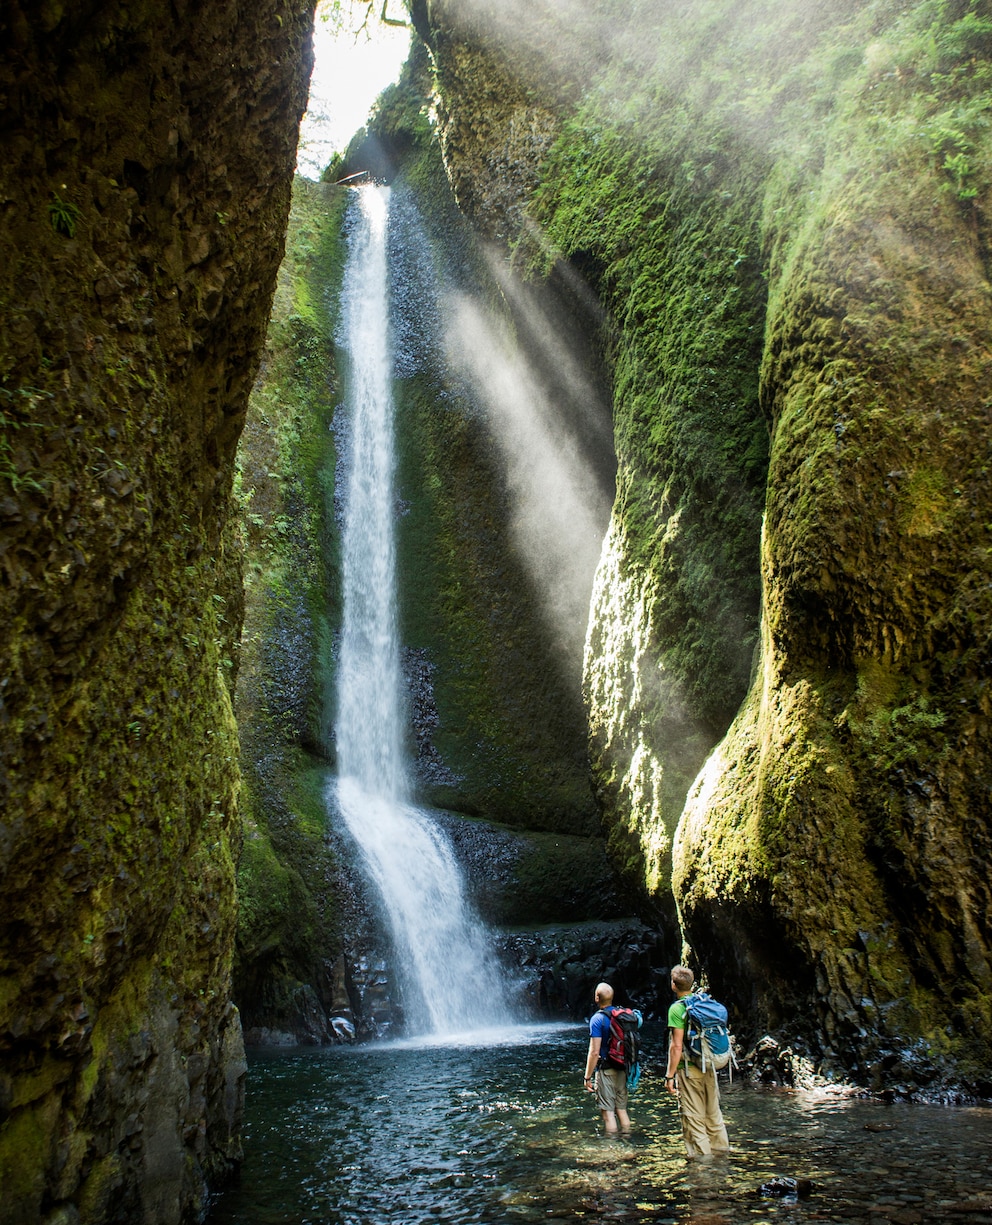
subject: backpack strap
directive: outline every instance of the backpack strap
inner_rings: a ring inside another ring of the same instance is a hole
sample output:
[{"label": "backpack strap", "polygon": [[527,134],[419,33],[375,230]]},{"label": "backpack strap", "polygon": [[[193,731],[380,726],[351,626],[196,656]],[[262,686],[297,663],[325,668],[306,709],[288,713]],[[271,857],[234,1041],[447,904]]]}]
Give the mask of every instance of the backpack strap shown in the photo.
[{"label": "backpack strap", "polygon": [[[599,1066],[605,1065],[607,1059],[609,1047],[609,1028],[605,1037],[601,1039],[601,1043],[598,1061]],[[610,1022],[615,1005],[607,1008],[600,1008],[595,1015],[604,1015]]]},{"label": "backpack strap", "polygon": [[688,1012],[688,1003],[689,995],[680,998],[685,1008],[684,1014],[683,1041],[683,1061],[687,1075],[690,1062],[690,1049],[688,1041],[690,1019]]}]

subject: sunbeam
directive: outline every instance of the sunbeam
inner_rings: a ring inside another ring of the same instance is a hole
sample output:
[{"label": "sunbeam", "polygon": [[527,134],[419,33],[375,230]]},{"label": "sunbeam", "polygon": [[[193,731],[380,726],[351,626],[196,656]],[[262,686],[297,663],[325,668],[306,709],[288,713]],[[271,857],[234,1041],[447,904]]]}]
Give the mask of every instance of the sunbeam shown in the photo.
[{"label": "sunbeam", "polygon": [[[591,585],[612,500],[583,448],[579,431],[560,410],[560,405],[506,325],[498,322],[465,293],[451,294],[447,304],[449,361],[461,372],[486,410],[492,431],[504,459],[512,498],[511,525],[517,543],[556,638],[569,659],[581,659],[589,611]],[[594,393],[573,359],[560,362],[567,379],[578,393],[574,398],[582,411],[594,417]],[[534,328],[530,342],[550,344],[550,354],[556,356],[560,341],[549,332],[546,321],[527,311]]]}]

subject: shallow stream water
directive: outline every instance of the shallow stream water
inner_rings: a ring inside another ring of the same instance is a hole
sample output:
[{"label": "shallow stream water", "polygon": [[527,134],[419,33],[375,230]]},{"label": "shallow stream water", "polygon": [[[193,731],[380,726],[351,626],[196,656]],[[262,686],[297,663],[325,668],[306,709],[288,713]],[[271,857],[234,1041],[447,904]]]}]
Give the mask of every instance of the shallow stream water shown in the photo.
[{"label": "shallow stream water", "polygon": [[[631,1104],[632,1134],[606,1139],[593,1100],[580,1085],[588,1032],[580,1024],[476,1035],[444,1046],[392,1045],[297,1049],[251,1056],[245,1127],[245,1162],[239,1182],[215,1206],[210,1225],[499,1225],[504,1222],[619,1221],[720,1225],[724,1222],[793,1225],[814,1221],[909,1225],[933,1221],[992,1222],[992,1108],[938,1107],[823,1096],[733,1084],[724,1088],[724,1111],[734,1149],[728,1158],[690,1164],[683,1158],[675,1102],[661,1091],[664,1031],[651,1035],[647,1071]],[[774,1177],[811,1179],[813,1193],[794,1202],[762,1196],[757,1189]]]}]

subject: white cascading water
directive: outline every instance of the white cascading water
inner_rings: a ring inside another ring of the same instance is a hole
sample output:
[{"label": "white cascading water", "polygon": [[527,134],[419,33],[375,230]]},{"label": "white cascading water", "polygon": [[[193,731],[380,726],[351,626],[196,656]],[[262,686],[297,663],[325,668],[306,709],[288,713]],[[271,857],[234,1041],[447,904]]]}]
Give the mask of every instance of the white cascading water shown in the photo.
[{"label": "white cascading water", "polygon": [[349,354],[348,407],[350,438],[343,532],[343,627],[338,672],[336,736],[338,762],[337,805],[382,898],[403,982],[408,1029],[412,1034],[445,1035],[505,1023],[507,1010],[497,962],[465,896],[461,874],[446,839],[428,814],[412,805],[404,752],[404,703],[396,604],[395,551],[394,436],[387,255],[389,188],[357,188],[361,213],[352,230],[342,295],[344,338]]}]

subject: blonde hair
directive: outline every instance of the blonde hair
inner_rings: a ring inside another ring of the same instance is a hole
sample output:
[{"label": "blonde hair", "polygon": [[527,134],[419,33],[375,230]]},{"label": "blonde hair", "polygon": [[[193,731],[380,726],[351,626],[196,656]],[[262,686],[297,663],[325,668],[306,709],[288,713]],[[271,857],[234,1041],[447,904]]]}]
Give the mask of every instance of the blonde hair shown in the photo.
[{"label": "blonde hair", "polygon": [[695,980],[692,970],[685,966],[679,965],[672,968],[671,973],[671,979],[678,991],[686,991],[691,990]]}]

